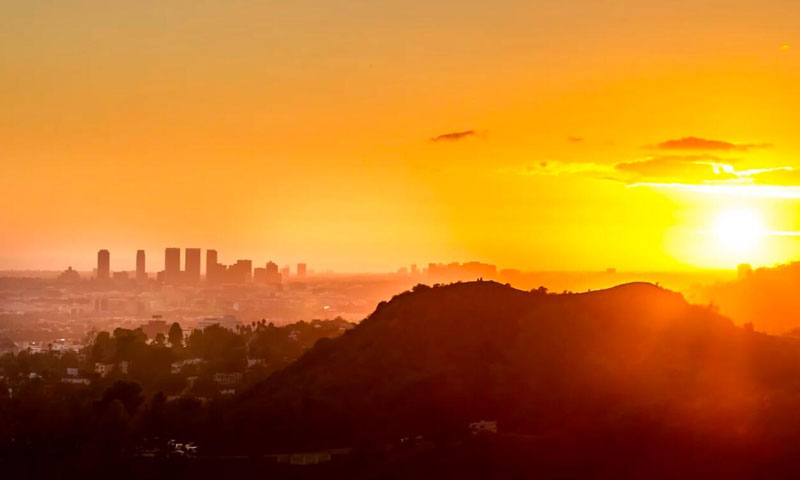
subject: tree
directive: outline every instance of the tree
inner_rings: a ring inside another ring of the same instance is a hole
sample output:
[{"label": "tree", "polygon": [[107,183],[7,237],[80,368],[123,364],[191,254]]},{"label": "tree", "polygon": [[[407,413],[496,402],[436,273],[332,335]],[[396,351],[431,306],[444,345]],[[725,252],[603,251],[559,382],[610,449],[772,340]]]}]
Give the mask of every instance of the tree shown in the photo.
[{"label": "tree", "polygon": [[162,345],[164,344],[166,339],[163,333],[159,332],[156,336],[154,342],[158,345]]},{"label": "tree", "polygon": [[124,406],[126,411],[131,415],[135,412],[144,399],[141,394],[142,390],[140,386],[135,382],[117,381],[103,392],[102,404],[108,405],[117,400]]},{"label": "tree", "polygon": [[168,333],[168,339],[170,343],[173,347],[183,347],[183,332],[181,327],[178,322],[174,322],[171,326]]}]

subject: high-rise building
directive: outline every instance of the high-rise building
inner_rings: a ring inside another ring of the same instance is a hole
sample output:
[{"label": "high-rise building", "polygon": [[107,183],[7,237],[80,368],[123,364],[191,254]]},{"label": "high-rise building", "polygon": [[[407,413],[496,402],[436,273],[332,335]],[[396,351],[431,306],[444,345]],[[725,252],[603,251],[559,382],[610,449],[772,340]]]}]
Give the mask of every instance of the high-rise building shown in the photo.
[{"label": "high-rise building", "polygon": [[147,280],[145,252],[144,250],[138,250],[136,257],[136,278],[137,282],[143,282]]},{"label": "high-rise building", "polygon": [[288,281],[290,274],[290,266],[286,265],[280,271],[281,275],[284,280]]},{"label": "high-rise building", "polygon": [[[278,269],[278,265],[271,261],[267,263],[264,272],[263,283],[271,285],[280,285],[282,280],[282,276]],[[254,278],[255,281],[255,275]]]},{"label": "high-rise building", "polygon": [[179,283],[181,278],[180,259],[181,253],[179,248],[166,248],[165,253],[164,283],[171,284]]},{"label": "high-rise building", "polygon": [[197,248],[186,248],[185,253],[185,266],[184,281],[191,284],[199,283],[201,274],[201,249]]},{"label": "high-rise building", "polygon": [[297,276],[301,278],[305,278],[306,277],[307,269],[307,265],[304,263],[298,263],[297,266]]},{"label": "high-rise building", "polygon": [[248,283],[252,281],[252,260],[238,260],[235,264],[228,267],[226,276],[227,276],[226,280],[231,283]]},{"label": "high-rise building", "polygon": [[206,257],[206,281],[210,283],[215,283],[220,280],[217,250],[207,250]]},{"label": "high-rise building", "polygon": [[98,251],[97,258],[97,280],[110,280],[110,254],[108,250],[103,249]]}]

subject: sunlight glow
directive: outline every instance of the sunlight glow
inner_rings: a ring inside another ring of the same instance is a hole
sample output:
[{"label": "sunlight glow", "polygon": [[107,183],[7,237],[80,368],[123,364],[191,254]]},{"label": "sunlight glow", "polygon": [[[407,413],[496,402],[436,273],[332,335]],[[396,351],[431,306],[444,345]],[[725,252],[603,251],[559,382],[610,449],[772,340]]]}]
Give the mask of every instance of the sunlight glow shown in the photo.
[{"label": "sunlight glow", "polygon": [[766,232],[761,216],[754,210],[742,208],[738,209],[726,210],[719,215],[715,221],[713,231],[717,238],[718,244],[725,249],[732,252],[741,253],[753,253],[755,249],[759,246],[761,239]]}]

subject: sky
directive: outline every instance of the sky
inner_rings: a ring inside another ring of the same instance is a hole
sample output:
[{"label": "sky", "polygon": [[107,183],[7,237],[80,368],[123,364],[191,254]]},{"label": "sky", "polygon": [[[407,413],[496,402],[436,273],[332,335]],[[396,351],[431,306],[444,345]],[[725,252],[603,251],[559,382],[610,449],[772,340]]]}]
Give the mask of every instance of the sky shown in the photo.
[{"label": "sky", "polygon": [[737,1],[506,0],[268,1],[5,1],[0,1],[0,257],[0,269],[91,269],[98,249],[111,249],[112,269],[133,268],[136,248],[148,250],[151,269],[161,269],[165,246],[216,248],[225,264],[242,258],[286,264],[305,260],[311,268],[347,271],[390,270],[412,263],[477,260],[526,270],[688,270],[782,263],[800,256],[800,191],[798,117],[800,110],[800,4],[791,0]]}]

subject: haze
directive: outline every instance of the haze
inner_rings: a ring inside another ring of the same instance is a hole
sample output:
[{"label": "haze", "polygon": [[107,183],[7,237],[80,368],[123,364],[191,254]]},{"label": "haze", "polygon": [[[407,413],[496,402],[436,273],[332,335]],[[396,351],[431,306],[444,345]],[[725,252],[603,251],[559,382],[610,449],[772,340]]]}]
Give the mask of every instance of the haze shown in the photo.
[{"label": "haze", "polygon": [[[92,269],[94,252],[101,247],[117,252],[160,251],[166,245],[192,245],[229,252],[232,258],[271,258],[345,271],[392,270],[403,264],[471,259],[523,269],[629,269],[688,270],[782,263],[798,255],[795,168],[800,145],[795,129],[800,108],[799,5],[789,1],[700,1],[656,2],[583,1],[539,2],[322,1],[264,2],[52,2],[34,0],[0,3],[0,93],[0,155],[4,169],[0,181],[0,269]],[[707,234],[729,210],[753,210],[764,233],[744,248]]]}]

